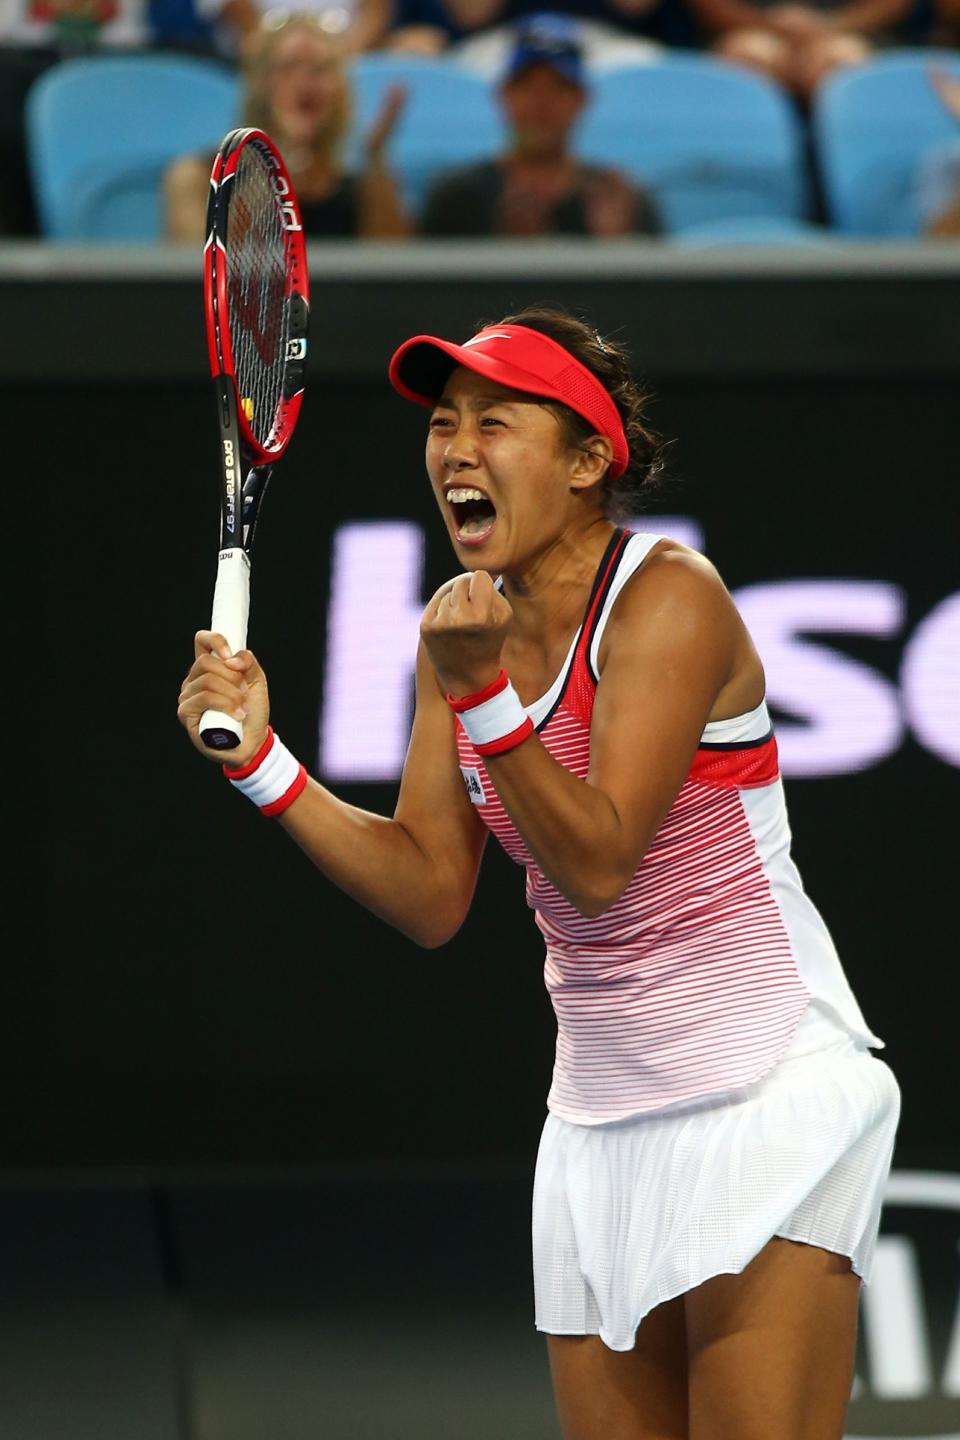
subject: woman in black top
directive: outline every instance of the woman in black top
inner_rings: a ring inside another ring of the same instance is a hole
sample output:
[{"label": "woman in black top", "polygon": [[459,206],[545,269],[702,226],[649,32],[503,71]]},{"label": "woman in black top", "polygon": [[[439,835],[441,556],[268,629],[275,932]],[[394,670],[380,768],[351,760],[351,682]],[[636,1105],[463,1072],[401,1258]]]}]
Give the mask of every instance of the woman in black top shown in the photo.
[{"label": "woman in black top", "polygon": [[[401,91],[391,91],[366,143],[366,164],[354,175],[345,170],[342,154],[351,119],[352,97],[344,53],[310,14],[293,14],[277,24],[265,20],[255,35],[247,58],[243,123],[264,129],[279,147],[290,172],[301,207],[305,231],[311,237],[405,238],[412,230],[385,158],[386,145],[404,101]],[[164,177],[168,239],[202,244],[212,154],[182,156],[172,163]]]}]

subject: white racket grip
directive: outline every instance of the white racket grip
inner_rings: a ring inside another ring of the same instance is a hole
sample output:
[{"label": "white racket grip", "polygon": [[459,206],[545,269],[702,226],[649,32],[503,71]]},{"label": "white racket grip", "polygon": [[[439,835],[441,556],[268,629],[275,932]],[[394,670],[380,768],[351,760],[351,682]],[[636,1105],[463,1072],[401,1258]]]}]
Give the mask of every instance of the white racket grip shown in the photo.
[{"label": "white racket grip", "polygon": [[[211,621],[211,630],[223,635],[233,654],[246,647],[250,594],[250,558],[240,546],[219,551]],[[237,717],[214,710],[208,710],[200,717],[200,734],[208,745],[207,733],[226,731],[235,736],[237,744],[242,738],[243,730],[242,723]],[[223,737],[213,748],[230,748]]]},{"label": "white racket grip", "polygon": [[212,609],[211,630],[223,634],[233,654],[246,646],[250,593],[250,560],[246,552],[239,547],[219,551],[218,564]]}]

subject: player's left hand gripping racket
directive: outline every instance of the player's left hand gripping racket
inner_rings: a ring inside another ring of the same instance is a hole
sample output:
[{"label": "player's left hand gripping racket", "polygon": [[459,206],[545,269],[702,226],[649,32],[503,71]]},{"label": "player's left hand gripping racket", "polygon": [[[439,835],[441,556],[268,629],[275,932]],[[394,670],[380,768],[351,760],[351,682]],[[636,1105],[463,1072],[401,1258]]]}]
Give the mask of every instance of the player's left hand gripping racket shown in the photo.
[{"label": "player's left hand gripping racket", "polygon": [[[211,175],[204,260],[204,301],[211,370],[215,382],[220,432],[221,515],[220,542],[211,629],[224,635],[233,653],[246,646],[249,607],[251,554],[258,512],[273,466],[289,443],[300,412],[304,386],[309,302],[306,250],[298,203],[284,162],[268,135],[256,128],[240,128],[226,134],[215,159]],[[220,750],[234,749],[242,739],[242,723],[232,716],[210,709],[201,716],[200,735],[207,747]]]}]

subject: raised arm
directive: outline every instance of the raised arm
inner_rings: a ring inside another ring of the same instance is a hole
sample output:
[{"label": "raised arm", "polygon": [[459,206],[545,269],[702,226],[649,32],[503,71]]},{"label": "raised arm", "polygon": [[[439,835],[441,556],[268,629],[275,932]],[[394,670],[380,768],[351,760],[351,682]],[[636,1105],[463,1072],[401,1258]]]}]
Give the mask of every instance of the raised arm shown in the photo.
[{"label": "raised arm", "polygon": [[[679,547],[652,557],[625,588],[610,618],[601,653],[602,671],[592,714],[590,771],[585,783],[558,763],[534,734],[517,747],[484,763],[501,800],[546,878],[585,916],[601,915],[622,896],[687,775],[703,729],[722,692],[729,695],[733,714],[754,707],[762,697],[762,670],[733,602],[713,567],[701,557]],[[475,664],[464,694],[488,684],[499,666],[499,648],[494,644],[485,666]],[[447,606],[447,629],[470,627],[467,585],[462,586],[458,605]],[[481,583],[472,618],[474,643],[487,593]]]},{"label": "raised arm", "polygon": [[911,0],[850,0],[827,14],[831,28],[838,30],[851,30],[864,34],[871,34],[880,31],[892,31],[906,19],[911,10]]},{"label": "raised arm", "polygon": [[[327,878],[375,914],[419,944],[431,949],[448,941],[464,921],[472,899],[486,834],[468,797],[456,761],[453,720],[431,667],[422,653],[417,662],[416,713],[394,817],[385,817],[346,803],[312,778],[299,797],[276,819]],[[255,754],[266,736],[270,711],[265,675],[249,650],[229,659],[222,637],[199,631],[196,642],[197,657],[181,691],[178,715],[196,746],[209,758],[215,758],[197,738],[199,715],[210,706],[230,713],[242,705],[246,711],[243,748],[234,753],[239,768]]]},{"label": "raised arm", "polygon": [[692,15],[706,31],[720,33],[735,29],[750,28],[768,28],[769,22],[764,7],[746,0],[689,0]]},{"label": "raised arm", "polygon": [[363,238],[386,239],[404,239],[411,236],[413,227],[402,200],[399,185],[389,166],[387,151],[390,139],[407,101],[407,94],[404,87],[398,85],[390,87],[385,95],[383,103],[366,139],[364,163],[358,175],[360,211],[360,230]]}]

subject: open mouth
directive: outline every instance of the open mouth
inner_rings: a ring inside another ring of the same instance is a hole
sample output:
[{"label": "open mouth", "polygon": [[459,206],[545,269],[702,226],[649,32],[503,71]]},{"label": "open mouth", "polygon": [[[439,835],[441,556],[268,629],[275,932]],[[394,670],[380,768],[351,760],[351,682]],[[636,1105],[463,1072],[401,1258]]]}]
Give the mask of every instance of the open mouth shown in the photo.
[{"label": "open mouth", "polygon": [[453,513],[456,536],[459,541],[475,544],[484,539],[491,533],[496,523],[496,510],[489,498],[480,489],[470,486],[451,486],[446,489],[445,498]]}]

